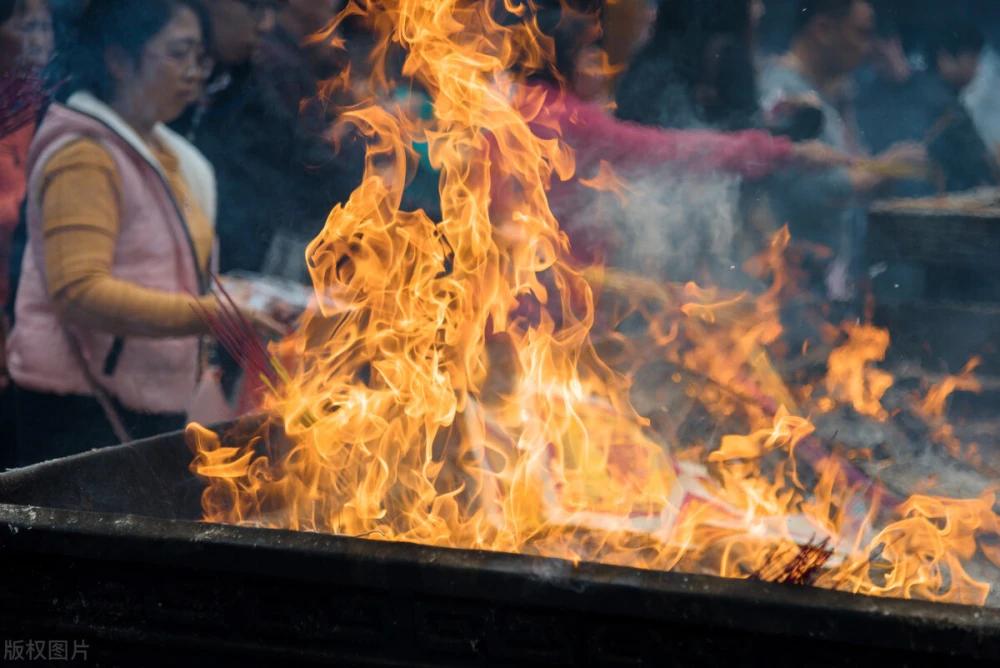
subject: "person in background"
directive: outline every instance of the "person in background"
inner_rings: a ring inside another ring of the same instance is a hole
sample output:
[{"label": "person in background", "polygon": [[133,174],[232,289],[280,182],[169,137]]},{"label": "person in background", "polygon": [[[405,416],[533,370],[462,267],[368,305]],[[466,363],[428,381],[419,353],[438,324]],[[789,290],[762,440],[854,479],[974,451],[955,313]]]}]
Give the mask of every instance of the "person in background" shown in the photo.
[{"label": "person in background", "polygon": [[607,57],[607,64],[615,70],[609,78],[609,84],[606,92],[609,98],[613,97],[621,82],[621,75],[629,69],[629,65],[640,51],[649,43],[657,17],[659,3],[654,0],[623,0],[607,5],[603,14],[603,29],[602,47]]},{"label": "person in background", "polygon": [[253,152],[266,166],[276,170],[269,199],[255,210],[246,212],[245,221],[261,229],[271,226],[270,245],[262,267],[241,267],[308,282],[308,274],[304,259],[306,246],[321,230],[334,205],[345,200],[360,183],[363,170],[364,146],[354,133],[346,133],[336,144],[329,134],[335,119],[335,107],[319,96],[320,82],[335,78],[345,66],[341,52],[332,48],[330,36],[310,41],[310,37],[329,25],[343,7],[345,0],[288,0],[277,14],[276,27],[265,36],[253,62],[256,76],[260,128]]},{"label": "person in background", "polygon": [[217,228],[220,241],[220,272],[226,273],[236,270],[259,271],[276,227],[280,223],[269,216],[258,216],[257,211],[274,212],[269,203],[279,198],[280,167],[270,165],[270,156],[261,153],[262,140],[270,129],[262,121],[268,113],[261,105],[253,58],[263,39],[275,26],[279,3],[273,0],[204,0],[213,30],[207,55],[216,62],[201,99],[170,127],[195,144],[211,163],[218,179],[219,210]]},{"label": "person in background", "polygon": [[963,100],[973,118],[982,137],[988,147],[994,148],[994,152],[1000,155],[1000,52],[997,47],[998,42],[994,40],[985,50],[980,60],[980,66],[976,78],[963,95]]},{"label": "person in background", "polygon": [[22,23],[22,36],[23,40],[22,59],[25,65],[35,71],[41,71],[48,65],[54,49],[54,34],[52,10],[49,0],[23,0],[24,12]]},{"label": "person in background", "polygon": [[[171,126],[194,143],[213,165],[218,181],[218,220],[216,228],[220,244],[219,273],[279,271],[283,278],[303,279],[306,272],[302,240],[318,233],[331,209],[335,185],[322,180],[323,166],[329,166],[332,153],[316,136],[322,123],[322,108],[310,106],[309,113],[299,117],[299,104],[331,65],[316,55],[320,50],[300,47],[302,39],[325,26],[337,7],[325,0],[299,0],[283,3],[264,0],[204,0],[212,21],[213,33],[207,55],[217,62],[200,100]],[[235,360],[222,349],[220,356],[225,392],[234,395],[242,374]]]},{"label": "person in background", "polygon": [[[29,129],[13,127],[20,122],[17,118],[19,111],[5,103],[0,105],[3,110],[0,119],[0,271],[0,299],[5,307],[10,297],[7,266],[11,253],[10,243],[13,232],[18,223],[20,204],[24,194],[25,182],[23,163],[31,136]],[[22,37],[20,27],[23,16],[19,11],[17,0],[0,0],[0,84],[5,94],[14,92],[18,86],[19,60],[22,50]],[[15,442],[12,421],[12,404],[5,355],[5,347],[9,321],[5,312],[0,314],[0,466],[11,463]]]},{"label": "person in background", "polygon": [[0,464],[11,463],[16,443],[13,394],[7,374],[6,355],[6,340],[11,324],[9,316],[14,287],[11,275],[14,266],[19,264],[15,256],[19,247],[14,238],[19,226],[26,185],[25,162],[45,96],[40,73],[49,60],[52,50],[52,26],[48,0],[6,0],[0,4],[0,88],[2,92],[0,103],[0,307],[0,439]]},{"label": "person in background", "polygon": [[796,14],[799,8],[797,2],[786,0],[763,0],[767,11],[760,23],[757,38],[758,57],[765,61],[769,61],[772,57],[784,54],[790,47],[793,34],[795,32]]},{"label": "person in background", "polygon": [[[288,0],[277,13],[275,28],[265,35],[253,60],[264,86],[284,108],[298,110],[301,104],[312,101],[316,97],[319,82],[336,75],[341,65],[335,51],[329,45],[329,39],[310,41],[309,38],[319,32],[333,20],[344,4],[346,0]],[[322,130],[327,128],[323,121]]]},{"label": "person in background", "polygon": [[[0,270],[0,300],[5,306],[9,296],[7,264],[10,258],[10,240],[19,218],[19,211],[25,188],[24,162],[33,131],[33,123],[25,119],[19,101],[13,99],[23,93],[27,72],[22,59],[22,26],[24,13],[17,0],[1,0],[0,5],[0,84],[5,98],[0,108],[2,115],[0,119]],[[1,351],[7,324],[0,322],[0,349]],[[0,384],[5,382],[4,366],[0,363]]]},{"label": "person in background", "polygon": [[211,18],[212,36],[208,52],[217,67],[213,72],[213,79],[218,82],[224,73],[247,69],[253,56],[257,51],[263,38],[274,28],[276,15],[281,4],[280,0],[202,0]]},{"label": "person in background", "polygon": [[908,73],[901,62],[901,41],[890,33],[883,41],[880,57],[873,65],[874,76],[862,85],[859,100],[859,121],[867,142],[877,151],[903,141],[927,142],[931,162],[940,169],[940,183],[909,184],[904,188],[897,188],[893,194],[916,196],[933,194],[940,188],[949,192],[969,190],[981,186],[996,185],[999,173],[995,157],[987,147],[961,98],[962,93],[976,76],[984,43],[983,33],[972,24],[956,24],[943,27],[929,36],[926,48],[927,72]]},{"label": "person in background", "polygon": [[[856,158],[868,155],[856,122],[848,83],[870,54],[875,18],[873,9],[867,0],[799,0],[796,31],[790,50],[761,74],[761,93],[765,110],[787,99],[811,99],[822,111],[821,141]],[[833,253],[831,261],[821,263],[812,276],[814,290],[829,299],[852,308],[857,307],[855,285],[860,273],[866,222],[867,202],[888,183],[888,179],[863,165],[853,165],[817,173],[786,172],[774,176],[771,185],[771,200],[778,220],[787,221],[793,238],[830,249]],[[925,153],[922,147],[908,144],[893,147],[880,155],[882,159],[916,165],[923,164]]]},{"label": "person in background", "polygon": [[[16,304],[16,320],[9,344],[8,365],[16,386],[21,465],[182,428],[203,366],[202,338],[208,330],[194,310],[195,303],[212,312],[217,308],[207,277],[214,245],[215,188],[211,166],[191,144],[165,127],[198,97],[206,70],[204,42],[210,28],[197,0],[90,0],[78,27],[72,62],[72,93],[65,104],[52,103],[35,135],[28,158],[27,214],[28,242]],[[266,315],[244,308],[245,315],[263,331],[275,332],[279,328]]]},{"label": "person in background", "polygon": [[[580,262],[591,263],[612,253],[615,242],[615,230],[578,221],[586,217],[595,193],[580,181],[595,178],[602,162],[626,178],[634,170],[674,170],[688,174],[734,174],[752,180],[761,178],[788,165],[821,166],[837,163],[842,156],[819,144],[795,145],[788,139],[757,130],[729,133],[701,130],[671,130],[644,126],[614,118],[602,106],[579,97],[579,80],[588,75],[577,66],[594,40],[598,30],[591,22],[598,20],[601,2],[591,3],[598,5],[573,17],[564,16],[559,9],[543,10],[538,19],[539,26],[553,37],[556,57],[555,72],[541,71],[529,76],[527,97],[542,95],[545,100],[532,126],[538,137],[555,137],[554,127],[559,127],[562,140],[575,150],[576,172],[570,180],[553,179],[548,200],[563,230],[569,235],[574,255]],[[497,201],[502,202],[509,198],[498,192]],[[587,85],[586,90],[599,90],[599,87]]]},{"label": "person in background", "polygon": [[[220,272],[244,271],[257,273],[284,263],[267,260],[273,246],[287,265],[287,253],[280,252],[282,247],[296,247],[319,232],[334,203],[346,195],[333,148],[319,136],[326,128],[325,109],[312,104],[300,115],[300,104],[315,93],[318,80],[333,72],[333,62],[321,44],[310,47],[301,44],[311,33],[321,30],[334,16],[341,3],[328,0],[290,0],[284,3],[256,0],[206,0],[216,31],[209,54],[219,63],[200,104],[173,126],[192,140],[213,164],[219,181]],[[296,263],[295,279],[304,272],[304,260]]]},{"label": "person in background", "polygon": [[[902,36],[899,30],[894,9],[887,3],[877,4],[876,25],[870,56],[867,63],[860,69],[856,77],[857,93],[855,104],[858,125],[868,149],[877,152],[885,150],[904,138],[915,136],[912,131],[899,132],[897,126],[913,125],[909,120],[909,110],[896,108],[900,99],[912,95],[915,71],[906,54]],[[926,192],[928,184],[917,181],[900,181],[892,186],[891,193],[896,196],[918,195]],[[902,111],[902,117],[891,114]]]},{"label": "person in background", "polygon": [[907,56],[903,38],[898,26],[897,13],[890,3],[885,2],[876,6],[875,32],[871,42],[871,50],[868,62],[860,71],[857,78],[861,89],[856,104],[860,118],[863,110],[865,89],[879,85],[900,86],[910,81],[914,73],[913,68]]},{"label": "person in background", "polygon": [[664,4],[657,16],[653,37],[639,53],[624,76],[618,90],[616,114],[619,118],[644,124],[678,128],[707,127],[724,130],[741,130],[759,126],[759,104],[754,57],[755,28],[764,12],[761,0],[684,0]]},{"label": "person in background", "polygon": [[[50,10],[47,23],[43,17],[26,21],[29,33],[34,33],[34,39],[29,34],[25,40],[33,45],[25,48],[32,53],[24,57],[26,62],[43,62],[39,49],[47,43],[51,43],[53,49],[38,72],[37,93],[38,101],[35,126],[40,121],[49,103],[53,101],[65,102],[71,89],[68,83],[71,72],[71,64],[76,26],[88,0],[48,0],[44,4],[35,0],[25,7],[38,7],[47,5]],[[20,278],[24,253],[27,243],[27,230],[23,207],[19,222],[13,233],[9,265],[6,277],[10,287],[10,295],[5,312],[11,322],[14,317],[13,307]],[[52,31],[48,34],[47,27]]]},{"label": "person in background", "polygon": [[[761,0],[685,0],[666,4],[658,15],[652,38],[640,52],[624,77],[618,92],[617,117],[646,125],[679,128],[705,128],[733,131],[755,128],[768,129],[774,134],[787,134],[785,129],[767,128],[760,107],[755,49],[758,25],[766,12]],[[763,252],[783,223],[775,219],[767,194],[767,183],[767,179],[739,184],[734,210],[736,221],[727,253],[711,252],[718,245],[711,225],[699,225],[706,232],[701,245],[705,248],[699,261],[711,281],[746,280],[727,269]],[[694,207],[693,216],[706,207]],[[708,218],[720,218],[713,210]],[[795,141],[807,138],[792,136]]]}]

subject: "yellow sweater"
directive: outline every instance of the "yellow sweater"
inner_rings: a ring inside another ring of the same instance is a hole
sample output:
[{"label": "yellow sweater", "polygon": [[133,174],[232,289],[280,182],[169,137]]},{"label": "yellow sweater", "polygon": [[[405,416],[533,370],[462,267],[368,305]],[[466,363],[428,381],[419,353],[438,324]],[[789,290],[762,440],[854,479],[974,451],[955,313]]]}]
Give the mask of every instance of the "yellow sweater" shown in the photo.
[{"label": "yellow sweater", "polygon": [[[195,297],[146,288],[114,277],[112,272],[118,235],[122,224],[119,203],[120,181],[113,158],[98,142],[88,139],[81,139],[64,147],[51,158],[44,169],[41,197],[44,235],[45,266],[49,293],[60,316],[72,323],[121,336],[141,336],[159,338],[197,335],[205,332],[205,326],[192,308]],[[214,241],[214,231],[210,222],[191,197],[175,156],[164,148],[149,147],[161,164],[176,200],[189,203],[185,216],[200,268],[207,270]],[[215,297],[203,297],[198,300],[207,308],[214,311]]]}]

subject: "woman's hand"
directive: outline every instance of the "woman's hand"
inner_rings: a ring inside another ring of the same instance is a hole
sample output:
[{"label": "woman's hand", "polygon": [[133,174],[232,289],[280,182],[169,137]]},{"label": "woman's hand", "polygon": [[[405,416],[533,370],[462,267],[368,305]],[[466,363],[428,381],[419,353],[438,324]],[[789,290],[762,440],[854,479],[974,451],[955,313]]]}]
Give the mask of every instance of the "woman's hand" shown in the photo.
[{"label": "woman's hand", "polygon": [[267,338],[275,339],[287,336],[291,331],[290,327],[280,322],[268,313],[243,305],[238,306],[243,316],[259,334]]},{"label": "woman's hand", "polygon": [[924,144],[917,142],[907,141],[897,143],[876,157],[877,161],[889,164],[900,164],[905,165],[917,170],[926,170],[929,166],[929,158],[927,148]]},{"label": "woman's hand", "polygon": [[793,160],[802,167],[819,170],[848,165],[851,161],[850,157],[840,150],[818,141],[807,142],[794,144],[793,153]]}]

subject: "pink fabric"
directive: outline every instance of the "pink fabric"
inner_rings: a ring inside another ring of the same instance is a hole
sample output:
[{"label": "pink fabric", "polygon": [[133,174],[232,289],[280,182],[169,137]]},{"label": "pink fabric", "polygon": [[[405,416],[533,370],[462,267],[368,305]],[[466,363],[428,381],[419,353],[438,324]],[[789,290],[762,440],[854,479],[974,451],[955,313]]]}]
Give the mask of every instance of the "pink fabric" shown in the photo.
[{"label": "pink fabric", "polygon": [[763,178],[791,160],[794,146],[787,137],[775,137],[764,131],[752,130],[730,133],[707,130],[671,130],[644,126],[616,119],[599,106],[584,102],[571,93],[543,84],[546,94],[546,106],[536,125],[539,136],[551,135],[552,131],[543,127],[553,120],[558,122],[564,141],[576,150],[578,165],[596,164],[599,160],[606,160],[612,167],[672,165],[689,173],[722,172],[739,175],[751,180]]},{"label": "pink fabric", "polygon": [[[760,179],[790,162],[793,156],[793,143],[786,137],[775,137],[766,132],[754,130],[730,133],[707,130],[673,130],[644,126],[616,119],[599,106],[584,102],[571,93],[541,83],[546,101],[531,126],[535,134],[545,139],[560,136],[575,152],[577,174],[592,178],[602,160],[607,162],[615,171],[626,175],[638,168],[673,168],[686,174],[724,173],[738,175],[750,180]],[[560,228],[569,235],[574,257],[588,264],[608,255],[615,242],[613,231],[603,234],[591,226],[584,230],[574,223],[572,212],[588,206],[591,192],[574,177],[566,182],[554,178],[549,194],[550,207],[559,214]]]},{"label": "pink fabric", "polygon": [[[116,276],[145,287],[172,292],[198,293],[198,271],[184,226],[168,189],[154,167],[113,130],[95,118],[61,105],[52,105],[37,133],[28,157],[28,242],[16,304],[16,324],[9,343],[8,359],[11,376],[20,385],[31,390],[61,394],[92,395],[91,387],[75,360],[63,324],[53,309],[46,284],[41,212],[39,196],[41,174],[47,161],[60,149],[76,139],[86,137],[100,141],[114,159],[121,181],[121,228],[113,271]],[[69,329],[80,344],[90,371],[105,390],[128,408],[147,413],[185,413],[197,383],[199,368],[199,341],[197,337],[163,339],[127,338],[113,374],[105,374],[105,363],[114,341],[112,334],[75,327]]]},{"label": "pink fabric", "polygon": [[222,370],[217,367],[208,367],[203,373],[201,379],[193,393],[187,412],[187,418],[190,422],[194,422],[204,425],[213,425],[232,420],[238,417],[226,397],[222,385]]}]

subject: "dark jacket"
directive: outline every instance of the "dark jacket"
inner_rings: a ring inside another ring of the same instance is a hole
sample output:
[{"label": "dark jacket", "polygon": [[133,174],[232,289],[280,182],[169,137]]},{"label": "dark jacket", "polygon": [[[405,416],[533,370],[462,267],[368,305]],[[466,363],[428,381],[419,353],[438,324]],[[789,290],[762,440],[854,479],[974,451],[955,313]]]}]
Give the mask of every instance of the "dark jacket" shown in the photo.
[{"label": "dark jacket", "polygon": [[719,37],[706,44],[703,63],[698,63],[697,84],[693,79],[695,72],[685,72],[679,56],[650,47],[641,52],[624,75],[617,94],[617,116],[623,120],[670,128],[709,128],[728,131],[751,129],[759,125],[759,108],[754,61],[748,45],[733,38]]},{"label": "dark jacket", "polygon": [[[876,154],[901,141],[924,141],[930,131],[934,135],[928,148],[931,159],[943,172],[945,189],[950,192],[963,191],[982,186],[996,185],[996,163],[960,98],[960,92],[950,87],[935,73],[925,72],[915,74],[903,84],[891,83],[870,74],[860,80],[860,93],[856,105],[859,124],[870,147]],[[936,184],[904,183],[897,187],[896,194],[904,196],[930,195],[936,191]]]},{"label": "dark jacket", "polygon": [[257,60],[223,75],[231,80],[212,95],[201,108],[190,111],[174,127],[190,138],[214,165],[219,187],[217,230],[220,242],[220,268],[223,273],[236,270],[261,271],[273,239],[279,231],[298,238],[312,238],[320,232],[332,207],[347,198],[360,181],[363,150],[357,145],[345,145],[340,152],[322,134],[330,123],[319,108],[308,108],[300,114],[300,102],[316,99],[317,83],[304,56],[292,38],[279,28],[266,38]]}]

